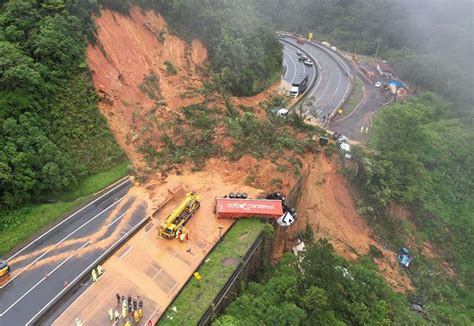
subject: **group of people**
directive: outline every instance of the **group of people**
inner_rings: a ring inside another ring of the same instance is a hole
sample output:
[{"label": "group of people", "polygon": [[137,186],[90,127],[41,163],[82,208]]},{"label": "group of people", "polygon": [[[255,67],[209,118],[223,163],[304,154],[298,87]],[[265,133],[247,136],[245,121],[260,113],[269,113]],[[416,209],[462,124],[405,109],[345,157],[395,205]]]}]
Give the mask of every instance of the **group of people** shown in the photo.
[{"label": "group of people", "polygon": [[124,325],[128,326],[132,325],[128,319],[128,316],[130,316],[130,319],[137,323],[140,321],[143,316],[143,302],[139,296],[136,298],[132,298],[129,294],[127,298],[126,297],[117,293],[116,296],[117,301],[117,305],[121,304],[122,308],[120,314],[118,309],[113,310],[113,308],[109,309],[109,317],[111,321],[115,320],[117,323],[119,319],[127,320]]},{"label": "group of people", "polygon": [[94,283],[97,282],[98,278],[101,277],[104,272],[104,270],[101,265],[98,265],[96,269],[92,269],[92,273],[91,271],[92,276],[92,280]]}]

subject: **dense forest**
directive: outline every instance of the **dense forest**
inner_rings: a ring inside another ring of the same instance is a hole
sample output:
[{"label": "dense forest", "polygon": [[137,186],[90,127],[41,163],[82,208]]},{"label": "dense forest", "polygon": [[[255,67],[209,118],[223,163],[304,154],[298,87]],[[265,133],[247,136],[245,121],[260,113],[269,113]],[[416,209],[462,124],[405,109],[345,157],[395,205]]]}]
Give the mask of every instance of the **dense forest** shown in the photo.
[{"label": "dense forest", "polygon": [[[361,201],[360,209],[377,232],[382,242],[396,250],[410,242],[417,260],[410,270],[410,276],[417,289],[417,293],[426,301],[431,317],[439,322],[455,323],[458,315],[469,315],[473,319],[474,313],[468,303],[473,302],[474,284],[473,256],[474,236],[474,154],[470,145],[474,142],[474,130],[466,128],[458,119],[445,117],[449,103],[432,93],[425,93],[406,102],[392,105],[384,109],[377,115],[369,144],[377,152],[371,153],[356,149],[354,157],[359,167],[357,174],[350,174],[354,183],[359,190]],[[413,217],[407,222],[386,213],[388,205],[395,202],[409,208]],[[420,250],[415,248],[422,248],[427,240],[434,245],[438,256],[433,261],[423,256]],[[455,269],[456,275],[450,277],[440,259],[446,262]]]},{"label": "dense forest", "polygon": [[[332,247],[325,238],[313,243],[307,241],[306,251],[299,257],[287,252],[281,259],[276,269],[270,268],[264,273],[261,283],[250,282],[243,291],[242,295],[227,308],[224,313],[214,324],[219,326],[240,325],[423,325],[428,323],[419,315],[410,309],[403,295],[394,293],[380,275],[369,257],[362,257],[357,263],[351,263],[334,254]],[[457,320],[462,322],[466,320],[461,317]]]},{"label": "dense forest", "polygon": [[98,100],[93,89],[84,51],[88,41],[93,39],[94,27],[91,14],[96,8],[92,2],[76,1],[19,1],[3,1],[0,16],[0,125],[2,131],[0,135],[0,207],[14,208],[31,202],[50,200],[60,193],[73,188],[81,178],[105,168],[124,159],[123,153],[116,144],[103,117],[97,108]]}]

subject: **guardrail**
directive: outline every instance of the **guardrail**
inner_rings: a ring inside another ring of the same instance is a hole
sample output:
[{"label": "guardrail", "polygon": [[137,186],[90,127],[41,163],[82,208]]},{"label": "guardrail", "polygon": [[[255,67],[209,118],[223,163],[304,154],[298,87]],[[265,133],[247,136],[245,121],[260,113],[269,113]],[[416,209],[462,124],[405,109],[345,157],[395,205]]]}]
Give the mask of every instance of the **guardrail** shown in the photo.
[{"label": "guardrail", "polygon": [[46,317],[48,312],[53,309],[64,296],[70,291],[78,286],[80,282],[88,278],[93,268],[104,261],[114,253],[120,246],[123,243],[136,233],[145,223],[149,221],[151,217],[149,216],[142,220],[119,239],[113,246],[109,248],[103,253],[91,264],[78,275],[74,280],[69,283],[45,306],[29,321],[28,321],[26,325],[34,325],[40,322],[42,318]]},{"label": "guardrail", "polygon": [[229,299],[228,294],[232,289],[246,268],[256,252],[260,247],[263,243],[264,237],[261,232],[256,240],[249,249],[233,273],[226,282],[219,292],[215,297],[212,304],[208,308],[197,323],[198,326],[210,325],[213,316],[223,311],[225,307],[220,306],[224,299]]}]

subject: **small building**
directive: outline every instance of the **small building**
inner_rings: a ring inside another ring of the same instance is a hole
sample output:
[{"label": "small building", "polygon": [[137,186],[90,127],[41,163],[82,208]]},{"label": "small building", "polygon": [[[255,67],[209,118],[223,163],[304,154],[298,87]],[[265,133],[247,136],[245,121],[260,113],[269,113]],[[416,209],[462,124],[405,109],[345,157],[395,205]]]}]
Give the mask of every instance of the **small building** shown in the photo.
[{"label": "small building", "polygon": [[395,76],[395,73],[391,66],[384,61],[377,63],[376,70],[383,76],[388,77],[390,78]]}]

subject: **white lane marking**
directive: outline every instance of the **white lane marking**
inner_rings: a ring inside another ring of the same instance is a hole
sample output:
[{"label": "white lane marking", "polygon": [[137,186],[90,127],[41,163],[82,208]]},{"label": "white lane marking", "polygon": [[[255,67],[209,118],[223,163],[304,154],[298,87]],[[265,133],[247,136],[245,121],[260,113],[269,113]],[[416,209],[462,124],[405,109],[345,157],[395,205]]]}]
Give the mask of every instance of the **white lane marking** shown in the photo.
[{"label": "white lane marking", "polygon": [[[316,72],[314,72],[311,80],[309,84],[310,86],[313,82],[314,80],[315,77],[316,79]],[[314,89],[312,94],[310,94],[309,97],[313,94],[317,87],[317,85],[316,86]],[[296,54],[296,52],[292,51],[289,47],[288,50]],[[306,73],[306,70],[304,66],[303,65],[304,73]],[[318,83],[316,84],[319,84],[320,80],[319,79]],[[317,62],[316,60],[313,61]],[[294,45],[293,45],[293,46],[297,47]],[[314,60],[314,55],[313,58]],[[291,56],[290,57],[291,59]]]},{"label": "white lane marking", "polygon": [[128,210],[122,214],[114,220],[108,225],[107,224],[107,228],[108,228],[114,224],[124,216],[128,213]]},{"label": "white lane marking", "polygon": [[291,61],[293,64],[294,68],[294,72],[290,82],[291,83],[293,82],[296,76],[297,71],[297,67],[295,62],[291,55],[289,57]]},{"label": "white lane marking", "polygon": [[[96,304],[95,308],[82,320],[83,324],[87,324],[87,322],[90,318],[101,306],[105,301],[110,300],[110,299],[113,295],[114,292],[118,293],[115,291],[117,290],[112,290],[110,293],[103,297],[105,298],[98,304]],[[120,316],[122,310],[120,308]]]},{"label": "white lane marking", "polygon": [[158,306],[153,312],[148,319],[144,320],[144,321],[148,322],[149,319],[150,321],[158,310],[159,308]]},{"label": "white lane marking", "polygon": [[342,73],[339,73],[338,76],[338,83],[333,93],[328,97],[327,101],[323,104],[320,104],[326,107],[327,106],[328,106],[333,99],[337,92],[338,92],[342,77]]},{"label": "white lane marking", "polygon": [[80,212],[91,205],[105,196],[119,187],[125,183],[129,181],[128,177],[127,179],[120,183],[116,186],[105,193],[96,199],[80,209],[72,214],[68,217],[50,229],[34,240],[6,260],[7,262],[11,260],[11,259],[15,257],[29,247],[34,243],[56,228],[61,225]]},{"label": "white lane marking", "polygon": [[134,246],[134,245],[130,246],[119,258],[120,261],[123,257],[124,257],[131,251]]},{"label": "white lane marking", "polygon": [[[303,74],[306,74],[306,68],[304,63],[301,63],[299,64],[303,66]],[[289,48],[287,49],[294,54],[296,57],[297,55],[297,54],[293,49]]]},{"label": "white lane marking", "polygon": [[315,103],[315,105],[317,104],[320,106],[325,104],[318,104],[319,103],[317,102],[322,102],[323,98],[323,96],[326,92],[326,91],[328,88],[330,84],[332,79],[331,80],[331,75],[328,77],[330,77],[327,82],[326,85],[321,94],[319,94],[319,98],[318,99]]},{"label": "white lane marking", "polygon": [[152,278],[152,280],[154,280],[162,270],[163,269],[159,269]]},{"label": "white lane marking", "polygon": [[283,57],[283,66],[286,67],[285,71],[283,75],[283,80],[285,77],[288,73],[288,64],[285,57]]},{"label": "white lane marking", "polygon": [[[46,254],[55,249],[65,240],[95,219],[103,213],[105,212],[125,198],[128,195],[125,195],[112,204],[83,224],[76,229],[61,240],[57,243],[55,244],[54,248],[49,250],[42,254],[29,264],[27,266],[23,267],[19,273],[17,273],[5,283],[0,286],[0,290],[20,275],[31,266],[34,264],[46,255]],[[125,212],[123,215],[118,218],[120,218],[125,214]]]},{"label": "white lane marking", "polygon": [[[75,299],[74,302],[78,301],[84,294],[86,294],[87,291],[93,287],[89,286],[86,290]],[[66,312],[70,310],[73,305],[72,304],[68,306],[61,314],[62,315],[66,314]],[[55,324],[57,320],[55,320],[51,325],[51,326],[55,325]]]},{"label": "white lane marking", "polygon": [[[313,90],[309,95],[310,97],[314,95],[314,94],[318,88],[321,82],[323,75],[323,71],[322,66],[318,63],[320,62],[315,60],[318,66],[318,80]],[[317,98],[316,100],[313,106],[317,103]],[[315,58],[315,56],[312,57]]]},{"label": "white lane marking", "polygon": [[62,290],[42,308],[26,323],[26,326],[30,325],[33,320],[34,320],[53,302],[67,290],[70,284],[74,284],[77,280],[83,276],[84,272],[88,271],[89,270],[99,262],[104,257],[110,253],[116,244],[120,242],[126,237],[130,234],[134,232],[147,218],[144,218],[143,220],[138,223],[135,227],[130,230],[125,234],[110,247],[100,256],[81,273]]},{"label": "white lane marking", "polygon": [[79,251],[90,243],[90,240],[89,240],[79,248],[73,252],[70,256],[57,266],[32,287],[19,298],[2,313],[1,312],[0,317],[4,316],[4,315],[10,310],[19,302],[32,291],[45,280],[50,276],[63,265]]}]

